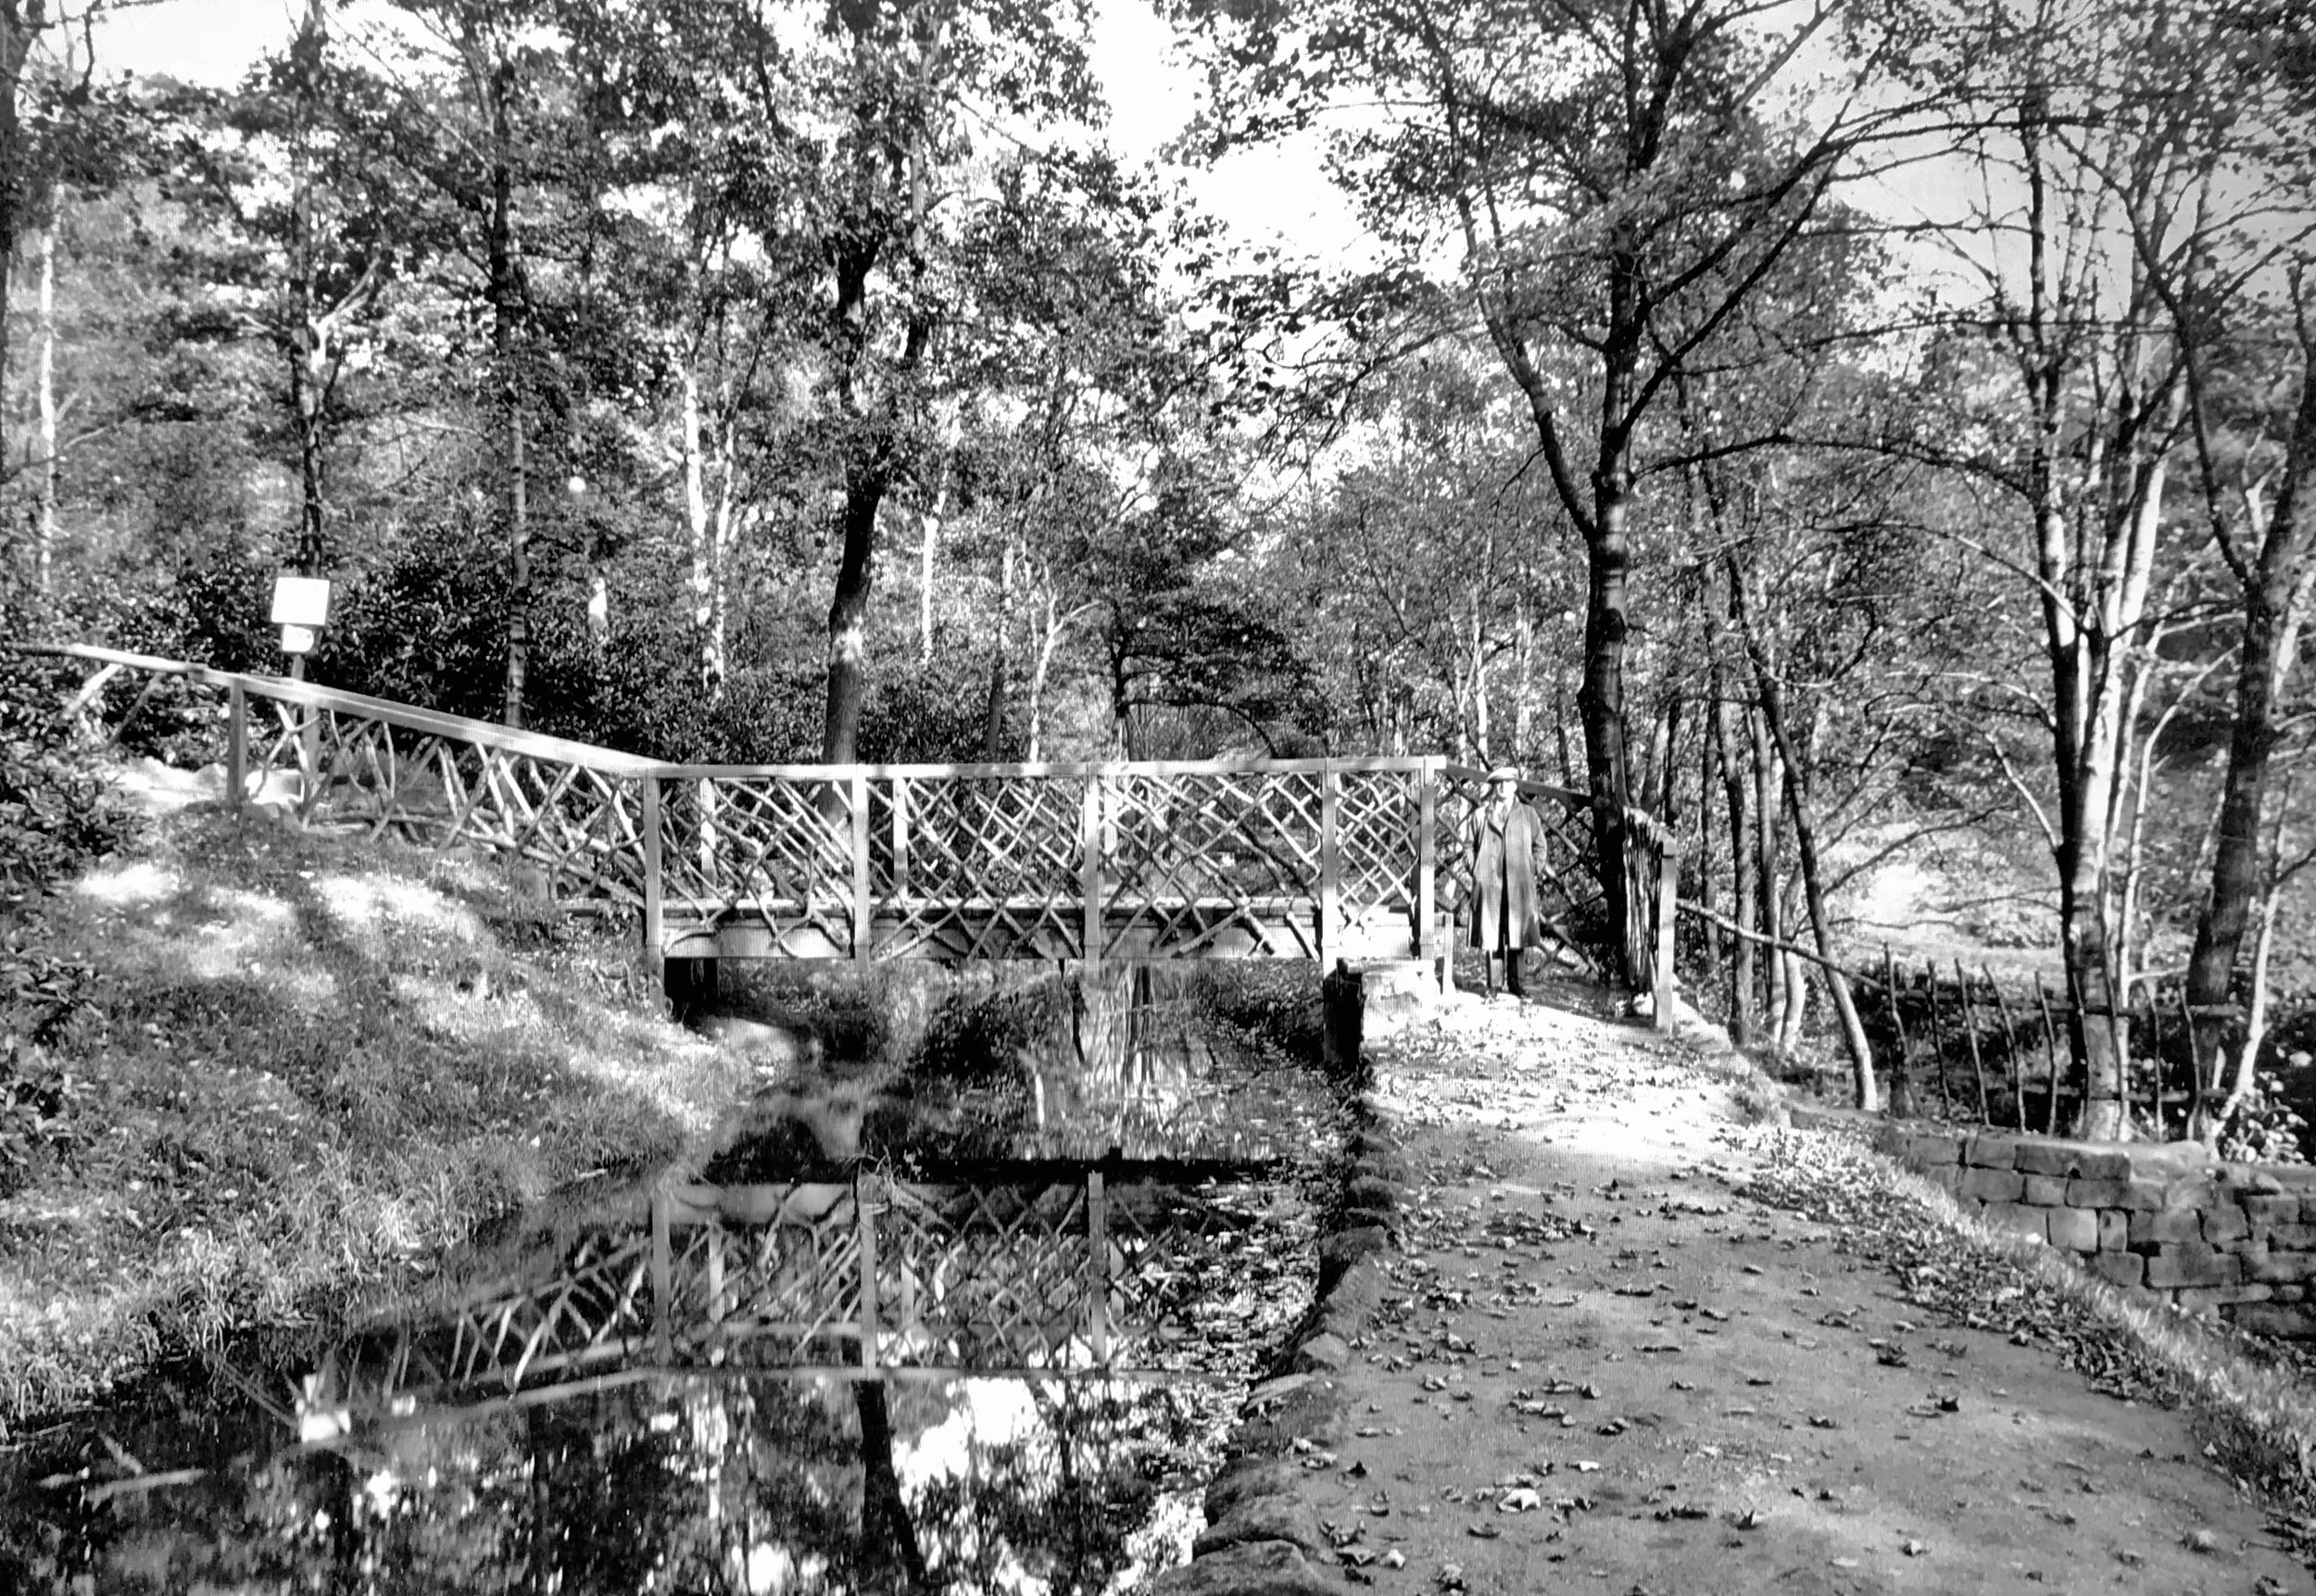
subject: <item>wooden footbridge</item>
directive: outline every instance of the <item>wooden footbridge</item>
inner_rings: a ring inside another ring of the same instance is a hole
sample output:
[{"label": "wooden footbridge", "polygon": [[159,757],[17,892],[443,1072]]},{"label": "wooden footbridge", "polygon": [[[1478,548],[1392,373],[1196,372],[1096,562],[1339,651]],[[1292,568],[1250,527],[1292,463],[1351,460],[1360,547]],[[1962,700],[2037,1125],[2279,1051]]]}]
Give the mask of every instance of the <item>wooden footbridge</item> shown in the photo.
[{"label": "wooden footbridge", "polygon": [[416,1414],[546,1401],[640,1378],[724,1371],[878,1378],[910,1372],[1063,1377],[1198,1374],[1211,1355],[1194,1314],[1243,1267],[1242,1249],[1276,1246],[1256,1170],[1112,1160],[1102,1163],[979,1165],[950,1179],[903,1181],[864,1172],[846,1180],[660,1189],[629,1219],[598,1224],[402,1321],[375,1326],[336,1349],[303,1384],[296,1414],[304,1439],[323,1442]]},{"label": "wooden footbridge", "polygon": [[[283,801],[307,823],[364,828],[436,846],[476,846],[531,861],[560,905],[631,910],[653,958],[711,958],[1138,961],[1255,957],[1441,960],[1451,948],[1450,910],[1469,889],[1462,828],[1484,793],[1484,773],[1435,756],[1170,762],[735,766],[672,764],[334,689],[83,646],[34,647],[79,682],[64,693],[69,711],[115,737],[145,717],[166,717],[221,763],[228,802]],[[1521,792],[1544,822],[1546,914],[1619,948],[1625,967],[1669,976],[1672,879],[1661,831],[1648,815],[1629,810],[1625,925],[1607,927],[1586,795],[1529,781]]]}]

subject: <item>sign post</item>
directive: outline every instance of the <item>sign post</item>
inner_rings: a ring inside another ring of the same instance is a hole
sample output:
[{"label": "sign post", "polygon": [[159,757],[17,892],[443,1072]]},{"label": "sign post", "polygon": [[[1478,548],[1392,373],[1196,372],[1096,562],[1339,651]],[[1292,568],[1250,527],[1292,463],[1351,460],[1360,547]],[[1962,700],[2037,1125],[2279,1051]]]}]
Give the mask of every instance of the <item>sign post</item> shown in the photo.
[{"label": "sign post", "polygon": [[[295,576],[286,573],[276,576],[270,620],[281,627],[281,647],[289,659],[288,679],[303,682],[306,656],[317,646],[319,629],[327,622],[332,584],[324,578]],[[299,706],[299,762],[303,796],[310,800],[314,794],[314,777],[318,758],[316,721],[308,707]]]}]

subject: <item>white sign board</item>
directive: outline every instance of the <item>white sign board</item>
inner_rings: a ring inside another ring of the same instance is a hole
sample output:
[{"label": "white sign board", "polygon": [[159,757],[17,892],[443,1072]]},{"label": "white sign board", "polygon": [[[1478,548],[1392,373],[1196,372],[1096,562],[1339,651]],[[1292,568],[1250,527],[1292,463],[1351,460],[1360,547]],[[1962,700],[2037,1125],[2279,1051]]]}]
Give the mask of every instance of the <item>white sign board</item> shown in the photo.
[{"label": "white sign board", "polygon": [[296,624],[284,624],[282,628],[282,648],[286,654],[302,655],[312,651],[318,641],[316,631],[310,627]]},{"label": "white sign board", "polygon": [[270,620],[275,624],[316,629],[327,622],[331,584],[326,579],[283,575],[276,578]]}]

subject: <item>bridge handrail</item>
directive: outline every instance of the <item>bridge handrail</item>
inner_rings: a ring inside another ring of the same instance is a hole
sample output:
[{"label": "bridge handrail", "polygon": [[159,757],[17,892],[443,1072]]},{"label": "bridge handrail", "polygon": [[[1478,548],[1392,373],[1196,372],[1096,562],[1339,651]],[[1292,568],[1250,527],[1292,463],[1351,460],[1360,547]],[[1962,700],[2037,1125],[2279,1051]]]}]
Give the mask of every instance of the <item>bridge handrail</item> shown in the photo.
[{"label": "bridge handrail", "polygon": [[639,776],[668,773],[673,766],[595,745],[425,709],[348,690],[276,677],[261,676],[91,645],[42,643],[5,645],[13,652],[36,656],[69,657],[183,678],[207,686],[232,689],[310,709],[339,710],[434,735],[450,736],[506,752],[576,765],[609,774]]},{"label": "bridge handrail", "polygon": [[[1166,761],[910,762],[834,765],[666,762],[337,688],[220,669],[88,644],[2,643],[18,654],[81,660],[102,667],[70,707],[77,711],[120,669],[178,678],[229,695],[229,768],[236,803],[244,797],[245,705],[252,697],[486,751],[480,778],[460,778],[445,758],[438,767],[446,787],[461,779],[479,781],[475,793],[460,792],[447,806],[422,812],[400,768],[409,756],[387,735],[334,730],[384,796],[359,818],[384,826],[424,827],[436,841],[459,836],[585,872],[603,895],[644,911],[646,937],[657,939],[664,903],[692,903],[686,884],[668,879],[681,846],[698,843],[713,874],[722,838],[736,821],[759,828],[730,849],[747,868],[827,873],[827,903],[817,897],[799,927],[813,935],[844,929],[856,959],[875,955],[871,925],[887,907],[906,909],[919,784],[1054,780],[1087,784],[1064,810],[1010,814],[1011,842],[1021,843],[1036,825],[1052,833],[1041,859],[1024,854],[1021,869],[1058,864],[1063,857],[1083,858],[1070,895],[1083,898],[1064,927],[1051,882],[1044,911],[1028,918],[1084,943],[1080,956],[1092,957],[1101,916],[1117,905],[1101,874],[1114,865],[1115,811],[1103,807],[1124,797],[1130,812],[1165,824],[1173,798],[1160,788],[1155,798],[1139,783],[1210,779],[1304,780],[1309,785],[1269,813],[1258,802],[1248,849],[1234,843],[1187,862],[1233,871],[1264,868],[1315,911],[1321,949],[1346,928],[1381,924],[1377,917],[1406,915],[1415,952],[1441,953],[1434,915],[1457,899],[1470,862],[1463,856],[1461,823],[1479,800],[1489,772],[1436,755],[1374,755],[1290,760],[1243,758]],[[1655,816],[1625,808],[1624,964],[1668,987],[1678,846]],[[1547,831],[1597,877],[1588,794],[1522,778],[1517,790],[1543,809]],[[766,849],[760,828],[815,820],[811,790],[846,789],[844,815],[822,811],[815,823],[793,835],[820,840]],[[316,799],[315,718],[284,716],[282,728],[305,742],[300,814]],[[1344,810],[1348,777],[1407,777],[1405,786],[1365,800],[1355,823]],[[1377,852],[1378,816],[1385,828],[1410,824],[1415,832],[1396,855]],[[1179,890],[1182,861],[1138,861]],[[1233,879],[1225,889],[1241,911],[1260,884]],[[1353,841],[1365,896],[1353,905],[1347,893]],[[1170,926],[1193,950],[1211,932]],[[841,904],[850,927],[837,927],[819,911]],[[1572,909],[1590,901],[1554,873]],[[742,809],[718,814],[739,785]],[[903,924],[900,935],[923,941],[923,924]],[[1023,933],[1024,917],[999,916]]]}]

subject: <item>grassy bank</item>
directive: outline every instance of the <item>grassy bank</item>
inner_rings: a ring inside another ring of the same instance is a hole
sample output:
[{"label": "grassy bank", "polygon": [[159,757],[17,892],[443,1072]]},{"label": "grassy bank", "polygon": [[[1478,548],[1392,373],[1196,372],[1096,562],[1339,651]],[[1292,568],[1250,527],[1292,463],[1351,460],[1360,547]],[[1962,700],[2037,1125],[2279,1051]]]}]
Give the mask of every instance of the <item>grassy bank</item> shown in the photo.
[{"label": "grassy bank", "polygon": [[0,1059],[0,1087],[14,1084],[14,1159],[0,1162],[0,1436],[30,1415],[83,1401],[155,1363],[252,1329],[302,1326],[325,1336],[358,1308],[422,1281],[433,1261],[492,1218],[590,1173],[641,1172],[695,1147],[747,1088],[747,1065],[663,1020],[629,933],[585,935],[510,889],[503,868],[484,860],[302,832],[276,819],[234,820],[199,804],[156,817],[133,853],[103,861],[42,898],[0,907],[0,934],[16,950],[0,1002],[10,1048]]}]

